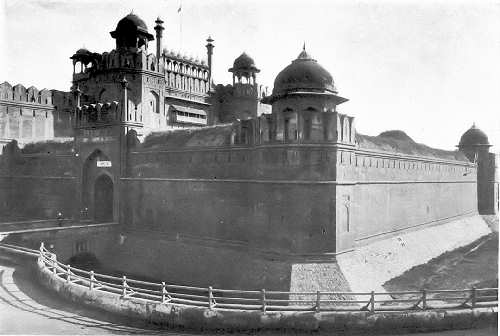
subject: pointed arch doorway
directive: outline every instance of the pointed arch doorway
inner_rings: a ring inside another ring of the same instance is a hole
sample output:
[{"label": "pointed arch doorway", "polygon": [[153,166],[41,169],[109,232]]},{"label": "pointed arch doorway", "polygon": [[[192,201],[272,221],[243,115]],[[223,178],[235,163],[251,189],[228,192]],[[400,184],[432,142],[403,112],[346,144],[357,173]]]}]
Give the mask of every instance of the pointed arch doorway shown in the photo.
[{"label": "pointed arch doorway", "polygon": [[97,148],[87,158],[83,166],[82,175],[82,207],[85,211],[85,219],[92,220],[96,222],[112,222],[114,219],[114,180],[111,167],[99,165],[99,161],[110,161],[110,158]]},{"label": "pointed arch doorway", "polygon": [[113,221],[113,183],[110,177],[106,174],[102,174],[95,180],[94,189],[94,216],[96,222],[109,222]]}]

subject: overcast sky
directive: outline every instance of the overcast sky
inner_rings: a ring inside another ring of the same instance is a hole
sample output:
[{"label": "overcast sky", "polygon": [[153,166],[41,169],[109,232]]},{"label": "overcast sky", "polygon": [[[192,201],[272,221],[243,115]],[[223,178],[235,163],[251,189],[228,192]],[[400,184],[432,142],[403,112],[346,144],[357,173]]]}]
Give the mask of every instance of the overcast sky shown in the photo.
[{"label": "overcast sky", "polygon": [[[214,38],[214,79],[216,83],[230,83],[231,77],[227,70],[243,50],[253,57],[261,71],[257,81],[271,89],[276,74],[298,56],[304,42],[309,53],[332,74],[341,95],[351,100],[338,109],[356,118],[358,132],[373,135],[389,129],[402,129],[415,140],[438,148],[453,149],[462,134],[474,122],[486,132],[498,152],[500,143],[499,91],[500,85],[500,1],[308,1],[176,0],[135,1],[127,0],[0,0],[0,78],[14,84],[69,90],[72,71],[70,56],[82,45],[94,52],[109,51],[114,48],[114,41],[109,35],[118,21],[132,10],[146,22],[151,33],[157,16],[161,16],[165,22],[164,46],[188,55],[206,57],[205,40],[209,34]],[[153,42],[149,50],[156,50]]]}]

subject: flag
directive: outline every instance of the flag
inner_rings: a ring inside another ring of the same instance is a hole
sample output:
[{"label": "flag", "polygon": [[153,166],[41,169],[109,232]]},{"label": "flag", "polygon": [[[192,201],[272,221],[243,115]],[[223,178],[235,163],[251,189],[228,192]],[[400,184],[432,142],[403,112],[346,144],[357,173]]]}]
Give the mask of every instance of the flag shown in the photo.
[{"label": "flag", "polygon": [[178,9],[177,12],[180,13],[182,9],[182,4],[180,4]]}]

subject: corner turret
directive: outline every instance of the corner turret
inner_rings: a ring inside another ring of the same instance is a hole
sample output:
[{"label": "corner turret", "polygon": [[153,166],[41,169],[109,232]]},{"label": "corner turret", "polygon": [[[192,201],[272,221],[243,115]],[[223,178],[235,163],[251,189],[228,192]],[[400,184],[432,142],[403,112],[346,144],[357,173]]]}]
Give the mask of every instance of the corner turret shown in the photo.
[{"label": "corner turret", "polygon": [[477,184],[478,206],[478,212],[483,215],[496,214],[499,210],[499,189],[496,172],[496,158],[494,154],[489,152],[490,144],[487,135],[473,124],[461,137],[458,147],[466,156],[470,161],[477,164]]}]

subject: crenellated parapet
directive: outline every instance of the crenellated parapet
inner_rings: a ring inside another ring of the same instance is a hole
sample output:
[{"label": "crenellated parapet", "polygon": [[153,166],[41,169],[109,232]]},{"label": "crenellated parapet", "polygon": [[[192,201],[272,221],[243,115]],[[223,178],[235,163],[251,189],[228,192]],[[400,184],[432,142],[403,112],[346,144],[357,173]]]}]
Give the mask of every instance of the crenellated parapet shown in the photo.
[{"label": "crenellated parapet", "polygon": [[51,90],[45,89],[40,90],[33,86],[27,88],[21,84],[18,84],[14,86],[7,82],[0,83],[0,100],[7,100],[17,102],[22,102],[32,104],[49,105],[53,104],[52,94]]},{"label": "crenellated parapet", "polygon": [[84,127],[99,124],[112,124],[121,120],[121,104],[116,101],[100,103],[84,105],[76,108],[76,115],[75,119],[76,127]]}]

